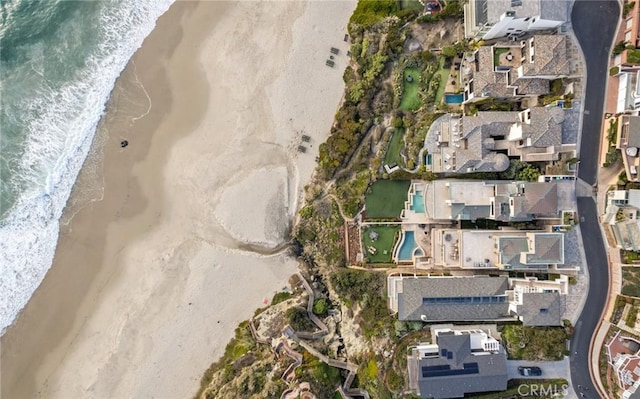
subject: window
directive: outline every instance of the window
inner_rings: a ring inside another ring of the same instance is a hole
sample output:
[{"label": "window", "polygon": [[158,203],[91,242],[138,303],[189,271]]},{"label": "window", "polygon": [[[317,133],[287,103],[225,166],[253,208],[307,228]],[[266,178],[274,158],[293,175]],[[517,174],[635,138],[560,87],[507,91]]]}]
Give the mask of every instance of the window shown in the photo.
[{"label": "window", "polygon": [[511,7],[515,7],[523,5],[522,4],[522,0],[511,0]]},{"label": "window", "polygon": [[546,308],[541,308],[540,311],[541,314],[546,314],[548,313],[548,309]]},{"label": "window", "polygon": [[629,18],[626,22],[626,29],[630,29],[632,26],[633,22],[633,18]]}]

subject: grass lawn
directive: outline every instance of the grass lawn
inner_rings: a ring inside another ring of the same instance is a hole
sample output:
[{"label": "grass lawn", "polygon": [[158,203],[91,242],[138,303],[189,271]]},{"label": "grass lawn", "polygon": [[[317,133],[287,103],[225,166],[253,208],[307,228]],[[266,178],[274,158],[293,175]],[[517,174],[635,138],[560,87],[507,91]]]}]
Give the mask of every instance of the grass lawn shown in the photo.
[{"label": "grass lawn", "polygon": [[508,48],[504,48],[498,47],[494,49],[494,66],[499,66],[500,64],[500,56],[505,53],[509,52],[511,50]]},{"label": "grass lawn", "polygon": [[400,153],[404,145],[403,140],[404,135],[405,131],[403,128],[395,129],[395,130],[390,140],[385,156],[384,160],[385,164],[396,164],[404,167],[404,162],[402,157],[401,157]]},{"label": "grass lawn", "polygon": [[439,67],[435,74],[440,76],[440,81],[438,89],[436,93],[435,100],[435,104],[441,104],[447,82],[448,78],[449,80],[450,69],[444,68],[445,57],[441,57],[439,61]]},{"label": "grass lawn", "polygon": [[376,182],[369,188],[365,197],[366,211],[366,218],[370,219],[375,218],[379,218],[396,219],[400,217],[400,214],[408,197],[408,192],[411,182],[407,180],[406,181],[398,180],[394,181],[390,180],[381,180]]},{"label": "grass lawn", "polygon": [[[421,104],[418,94],[419,87],[420,71],[418,68],[406,68],[403,72],[403,92],[399,107],[401,110],[410,111],[420,108]],[[406,81],[408,77],[412,78],[411,82]]]},{"label": "grass lawn", "polygon": [[402,0],[400,1],[401,9],[403,10],[407,9],[411,9],[420,11],[424,10],[424,6],[417,0]]},{"label": "grass lawn", "polygon": [[622,267],[622,279],[623,283],[622,288],[622,294],[624,295],[636,297],[640,298],[640,268],[636,267]]},{"label": "grass lawn", "polygon": [[[370,263],[390,263],[392,258],[392,251],[400,229],[399,227],[381,226],[371,226],[363,229],[363,242],[364,246],[363,251],[365,258],[368,258]],[[374,242],[370,237],[370,232],[375,232],[379,235]],[[378,251],[374,254],[369,253],[367,249],[370,245]]]}]

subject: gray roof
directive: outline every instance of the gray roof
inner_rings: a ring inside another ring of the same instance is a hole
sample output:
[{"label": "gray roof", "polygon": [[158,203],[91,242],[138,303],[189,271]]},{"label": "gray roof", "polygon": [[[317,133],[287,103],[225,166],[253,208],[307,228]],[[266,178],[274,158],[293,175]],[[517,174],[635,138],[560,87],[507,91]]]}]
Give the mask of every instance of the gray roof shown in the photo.
[{"label": "gray roof", "polygon": [[540,215],[557,215],[558,211],[558,200],[557,185],[552,183],[544,182],[529,182],[524,184],[525,193],[524,194],[525,201],[523,210],[529,214]]},{"label": "gray roof", "polygon": [[563,233],[536,233],[534,241],[534,253],[530,254],[527,254],[527,263],[554,264],[564,263],[564,256]]},{"label": "gray roof", "polygon": [[506,136],[514,123],[518,123],[519,117],[518,112],[508,111],[509,112],[488,111],[486,112],[480,112],[475,116],[463,116],[460,123],[461,127],[461,139],[466,141],[466,145],[461,148],[455,150],[456,158],[456,171],[466,173],[468,168],[473,167],[477,172],[490,171],[505,171],[509,166],[509,159],[505,154],[494,152],[494,136]]},{"label": "gray roof", "polygon": [[534,63],[524,63],[524,75],[532,76],[547,75],[570,75],[570,58],[568,52],[568,38],[564,35],[533,35],[535,50],[535,54]]},{"label": "gray roof", "polygon": [[508,288],[508,277],[494,277],[477,276],[473,277],[428,277],[402,278],[402,292],[398,294],[398,320],[421,320],[423,315],[430,321],[469,321],[494,320],[511,317],[508,310],[508,301],[488,303],[471,302],[425,303],[425,298],[471,298],[503,296]]},{"label": "gray roof", "polygon": [[531,123],[523,125],[523,135],[531,139],[533,147],[538,147],[542,148],[550,146],[557,146],[562,144],[562,126],[564,119],[564,109],[557,107],[534,107],[530,109],[531,117]]},{"label": "gray roof", "polygon": [[619,123],[624,124],[628,123],[627,142],[627,147],[640,147],[640,116],[624,115],[623,114],[622,119]]},{"label": "gray roof", "polygon": [[[550,82],[548,79],[538,78],[528,78],[526,79],[514,79],[513,85],[517,87],[517,93],[521,95],[542,95],[550,93]],[[515,69],[511,70],[512,76],[517,77],[517,73]]]},{"label": "gray roof", "polygon": [[640,208],[640,190],[636,189],[631,189],[629,190],[628,191],[628,205],[638,208]]},{"label": "gray roof", "polygon": [[[439,356],[420,359],[410,358],[409,362],[417,362],[418,382],[419,394],[423,397],[431,397],[435,399],[446,398],[457,398],[464,397],[465,393],[500,391],[507,390],[507,381],[506,354],[502,346],[498,352],[476,354],[471,351],[469,335],[446,335],[438,334],[437,341],[440,350]],[[440,373],[424,374],[428,369],[435,370],[440,370]],[[447,354],[451,353],[451,359],[446,355],[442,355],[443,349]]]},{"label": "gray roof", "polygon": [[492,46],[483,46],[478,49],[477,56],[477,61],[478,66],[473,74],[473,90],[475,95],[479,97],[489,97],[502,98],[513,97],[515,93],[514,88],[508,88],[507,72],[494,72],[494,54]]},{"label": "gray roof", "polygon": [[524,326],[557,326],[561,325],[561,302],[559,293],[554,292],[552,293],[523,293],[523,304],[519,306],[517,311],[522,320]]},{"label": "gray roof", "polygon": [[502,153],[494,152],[495,144],[494,138],[498,136],[502,138],[507,137],[515,124],[521,124],[523,138],[530,139],[532,147],[545,148],[549,146],[557,146],[562,144],[562,126],[564,119],[564,111],[560,108],[535,107],[530,109],[530,123],[521,123],[519,111],[489,111],[479,112],[474,116],[465,115],[460,120],[460,139],[465,144],[455,149],[455,172],[464,173],[471,167],[477,172],[500,172],[506,170],[509,166],[508,156]]},{"label": "gray roof", "polygon": [[506,265],[510,265],[512,269],[524,268],[528,267],[521,262],[521,254],[529,250],[528,238],[525,235],[520,237],[501,237],[498,239],[501,262]]}]

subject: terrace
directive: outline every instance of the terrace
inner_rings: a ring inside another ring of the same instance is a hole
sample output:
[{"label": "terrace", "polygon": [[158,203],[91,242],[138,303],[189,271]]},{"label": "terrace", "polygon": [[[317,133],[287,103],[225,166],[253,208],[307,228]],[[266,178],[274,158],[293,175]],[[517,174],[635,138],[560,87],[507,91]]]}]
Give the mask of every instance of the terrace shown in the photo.
[{"label": "terrace", "polygon": [[493,46],[494,58],[494,70],[497,72],[510,70],[512,68],[516,68],[520,67],[525,59],[525,46]]}]

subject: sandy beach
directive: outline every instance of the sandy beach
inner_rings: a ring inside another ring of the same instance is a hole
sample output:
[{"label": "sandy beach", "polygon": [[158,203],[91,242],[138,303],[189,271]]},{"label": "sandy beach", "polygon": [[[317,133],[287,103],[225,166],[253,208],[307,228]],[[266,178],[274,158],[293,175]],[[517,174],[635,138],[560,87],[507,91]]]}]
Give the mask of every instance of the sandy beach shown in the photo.
[{"label": "sandy beach", "polygon": [[[342,75],[347,63],[348,44],[342,40],[356,0],[336,2],[177,2],[160,20],[118,80],[87,161],[67,207],[52,268],[20,316],[1,338],[1,396],[5,398],[189,398],[197,391],[203,371],[221,355],[237,324],[284,287],[297,266],[284,249],[291,222],[301,200],[301,189],[313,173],[319,144],[326,139],[344,89]],[[332,46],[340,49],[333,68],[325,65]],[[297,151],[304,135],[310,136],[304,153]],[[130,143],[125,149],[120,146],[122,139]]]}]

